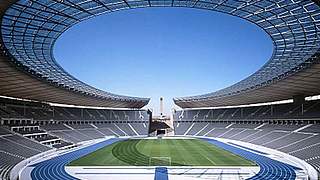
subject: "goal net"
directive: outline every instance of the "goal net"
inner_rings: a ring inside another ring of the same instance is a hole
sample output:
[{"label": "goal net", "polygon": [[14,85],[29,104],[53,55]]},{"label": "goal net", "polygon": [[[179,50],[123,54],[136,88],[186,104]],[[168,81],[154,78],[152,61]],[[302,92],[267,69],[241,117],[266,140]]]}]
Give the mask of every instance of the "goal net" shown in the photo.
[{"label": "goal net", "polygon": [[150,157],[149,160],[149,166],[170,166],[171,164],[171,157]]}]

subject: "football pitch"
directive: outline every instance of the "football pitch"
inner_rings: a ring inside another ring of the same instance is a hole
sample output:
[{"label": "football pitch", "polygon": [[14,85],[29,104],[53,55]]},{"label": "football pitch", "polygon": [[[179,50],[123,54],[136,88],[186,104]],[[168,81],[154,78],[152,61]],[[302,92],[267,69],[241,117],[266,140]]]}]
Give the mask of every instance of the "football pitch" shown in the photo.
[{"label": "football pitch", "polygon": [[255,163],[213,145],[205,141],[198,139],[129,139],[120,141],[105,147],[69,163],[69,166],[255,166]]}]

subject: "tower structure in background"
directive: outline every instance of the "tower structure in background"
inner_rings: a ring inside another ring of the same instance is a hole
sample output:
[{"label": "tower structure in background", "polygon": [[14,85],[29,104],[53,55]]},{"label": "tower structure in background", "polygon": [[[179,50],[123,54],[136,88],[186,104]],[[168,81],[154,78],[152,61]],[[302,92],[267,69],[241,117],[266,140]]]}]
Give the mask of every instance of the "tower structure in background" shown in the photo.
[{"label": "tower structure in background", "polygon": [[160,117],[164,117],[163,108],[164,110],[163,98],[164,97],[160,97]]}]

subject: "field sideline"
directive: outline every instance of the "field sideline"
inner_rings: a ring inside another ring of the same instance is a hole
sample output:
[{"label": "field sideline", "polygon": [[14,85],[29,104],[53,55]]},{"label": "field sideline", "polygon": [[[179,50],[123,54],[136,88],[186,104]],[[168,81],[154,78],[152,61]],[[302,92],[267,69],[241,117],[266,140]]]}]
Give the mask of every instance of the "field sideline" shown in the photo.
[{"label": "field sideline", "polygon": [[69,163],[69,166],[158,166],[162,165],[171,166],[257,166],[254,162],[245,159],[241,157],[217,147],[205,141],[198,139],[129,139],[120,141],[105,147]]}]

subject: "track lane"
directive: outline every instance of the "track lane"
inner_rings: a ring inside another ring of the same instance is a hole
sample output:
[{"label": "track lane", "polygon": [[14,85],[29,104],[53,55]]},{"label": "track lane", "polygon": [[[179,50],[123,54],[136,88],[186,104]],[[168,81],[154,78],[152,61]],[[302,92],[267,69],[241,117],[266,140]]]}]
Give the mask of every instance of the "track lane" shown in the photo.
[{"label": "track lane", "polygon": [[290,165],[258,154],[238,148],[238,147],[227,144],[213,139],[205,138],[200,138],[214,145],[224,149],[247,159],[253,161],[259,165],[260,169],[260,171],[254,176],[248,179],[251,180],[293,180],[297,177],[296,176],[295,170],[301,169]]},{"label": "track lane", "polygon": [[[280,162],[264,156],[251,152],[245,150],[222,142],[215,140],[207,138],[200,138],[206,141],[221,148],[243,157],[249,160],[256,162],[260,167],[260,171],[254,176],[248,179],[251,180],[284,180],[282,179],[290,180],[294,180],[296,177],[295,170],[300,169],[285,163]],[[34,168],[31,173],[32,180],[44,180],[42,179],[51,180],[77,180],[77,178],[70,176],[65,170],[65,166],[72,161],[88,154],[99,149],[124,139],[113,138],[93,145],[88,147],[71,152],[36,164],[32,165]]]},{"label": "track lane", "polygon": [[107,146],[124,139],[114,138],[86,147],[57,157],[32,165],[31,167],[34,167],[31,173],[31,178],[34,180],[76,180],[78,179],[74,177],[69,174],[65,171],[65,166],[70,163],[70,162],[79,158],[95,151],[106,146]]}]

